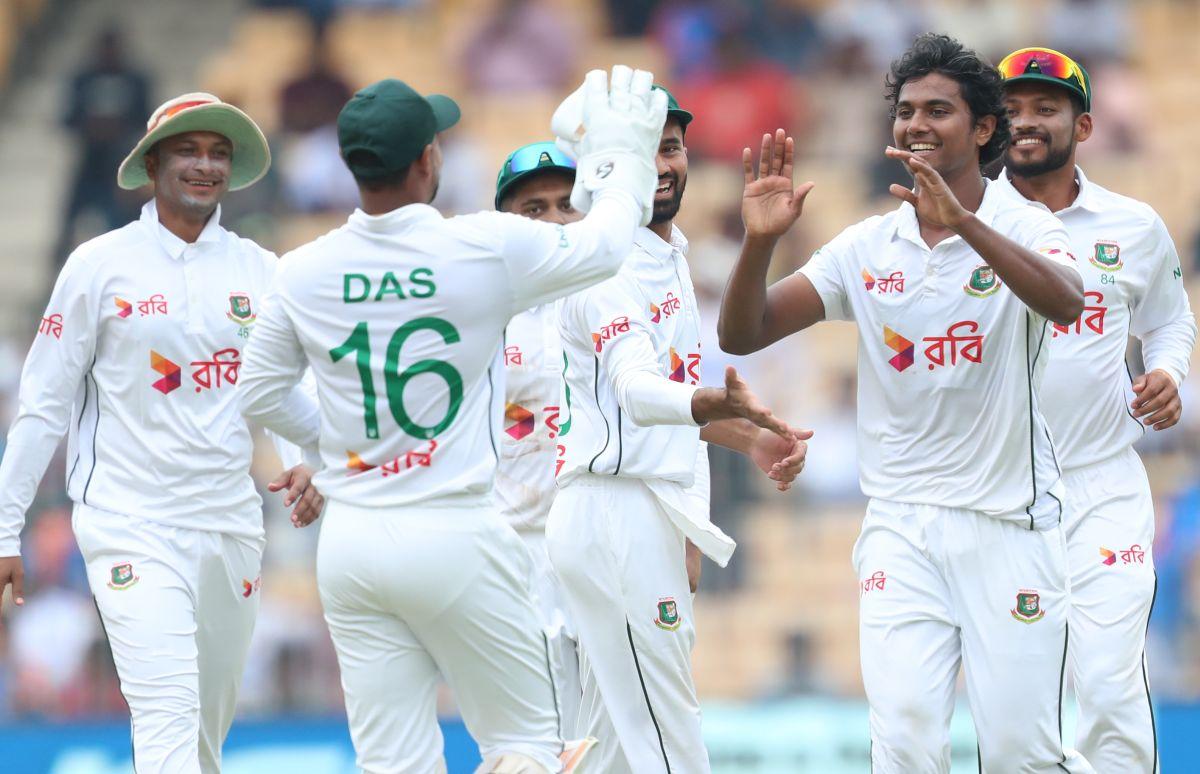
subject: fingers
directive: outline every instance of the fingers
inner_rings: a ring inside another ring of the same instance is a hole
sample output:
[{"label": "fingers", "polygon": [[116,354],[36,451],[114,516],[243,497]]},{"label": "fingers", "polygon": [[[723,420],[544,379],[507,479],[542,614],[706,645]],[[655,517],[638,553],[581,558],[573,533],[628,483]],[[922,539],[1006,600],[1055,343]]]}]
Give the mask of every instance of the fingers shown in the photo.
[{"label": "fingers", "polygon": [[889,194],[916,207],[918,204],[918,199],[914,191],[897,184],[891,184],[889,187]]},{"label": "fingers", "polygon": [[24,571],[22,566],[18,566],[11,577],[12,595],[13,599],[16,605],[20,606],[24,605],[23,588]]},{"label": "fingers", "polygon": [[291,485],[292,469],[284,471],[267,485],[268,491],[272,492],[276,492]]},{"label": "fingers", "polygon": [[770,173],[770,158],[772,151],[772,146],[773,142],[770,134],[764,133],[761,143],[759,159],[758,179],[766,178]]},{"label": "fingers", "polygon": [[744,184],[749,185],[755,181],[753,166],[753,151],[748,147],[744,147],[742,154],[742,161],[744,177]]},{"label": "fingers", "polygon": [[815,182],[809,181],[802,184],[793,192],[792,205],[797,210],[801,208],[806,197],[815,186]]},{"label": "fingers", "polygon": [[631,109],[632,99],[630,94],[633,75],[633,71],[629,67],[622,65],[613,66],[609,87],[610,103],[613,108],[622,112],[627,112]]},{"label": "fingers", "polygon": [[[794,151],[795,143],[793,138],[789,136],[784,139],[784,150],[783,163],[780,171],[780,175],[791,180],[793,175],[794,165]],[[781,135],[783,130],[778,130]]]},{"label": "fingers", "polygon": [[1182,410],[1182,405],[1177,395],[1165,408],[1154,416],[1153,430],[1158,431],[1164,430],[1177,424],[1181,416]]},{"label": "fingers", "polygon": [[774,138],[772,151],[771,175],[780,175],[783,167],[785,154],[786,136],[783,129],[777,129]]},{"label": "fingers", "polygon": [[315,487],[310,486],[306,489],[292,513],[292,523],[298,527],[304,527],[316,520],[320,514],[324,498],[319,495]]},{"label": "fingers", "polygon": [[725,385],[727,390],[742,388],[746,386],[740,378],[734,366],[727,366],[725,370]]},{"label": "fingers", "polygon": [[650,94],[653,83],[653,73],[643,70],[634,70],[630,86],[630,91],[633,97],[644,99]]},{"label": "fingers", "polygon": [[[582,120],[584,127],[588,124],[594,110],[602,110],[609,104],[608,74],[602,70],[592,70],[587,73],[582,89],[583,93],[582,104]],[[559,133],[559,136],[569,137],[572,135]]]},{"label": "fingers", "polygon": [[1177,392],[1167,389],[1167,385],[1157,380],[1148,380],[1145,386],[1136,399],[1131,404],[1135,417],[1142,418],[1166,406],[1172,397],[1177,396]]}]

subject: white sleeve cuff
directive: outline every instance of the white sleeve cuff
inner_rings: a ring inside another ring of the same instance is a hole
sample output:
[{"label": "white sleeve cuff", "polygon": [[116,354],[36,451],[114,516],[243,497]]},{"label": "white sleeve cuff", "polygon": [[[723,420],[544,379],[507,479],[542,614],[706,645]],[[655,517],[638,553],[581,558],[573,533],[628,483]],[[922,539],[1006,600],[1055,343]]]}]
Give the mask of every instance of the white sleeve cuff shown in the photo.
[{"label": "white sleeve cuff", "polygon": [[618,376],[614,384],[614,390],[619,404],[636,426],[670,425],[701,426],[693,417],[691,405],[693,395],[699,387],[675,382],[647,371],[637,370]]}]

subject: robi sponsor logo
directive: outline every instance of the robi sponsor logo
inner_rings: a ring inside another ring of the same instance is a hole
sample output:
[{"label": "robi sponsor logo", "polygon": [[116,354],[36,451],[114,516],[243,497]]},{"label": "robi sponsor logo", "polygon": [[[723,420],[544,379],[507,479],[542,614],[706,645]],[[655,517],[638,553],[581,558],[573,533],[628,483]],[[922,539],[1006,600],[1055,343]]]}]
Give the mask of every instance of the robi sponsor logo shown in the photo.
[{"label": "robi sponsor logo", "polygon": [[914,343],[885,325],[883,330],[884,345],[898,354],[888,360],[889,364],[898,371],[902,372],[914,364]]},{"label": "robi sponsor logo", "polygon": [[1098,335],[1103,335],[1107,307],[1103,306],[1104,297],[1102,293],[1095,291],[1084,292],[1085,304],[1082,314],[1073,323],[1064,326],[1057,323],[1052,324],[1053,333],[1051,337],[1055,338],[1062,334],[1080,334],[1084,328]]}]

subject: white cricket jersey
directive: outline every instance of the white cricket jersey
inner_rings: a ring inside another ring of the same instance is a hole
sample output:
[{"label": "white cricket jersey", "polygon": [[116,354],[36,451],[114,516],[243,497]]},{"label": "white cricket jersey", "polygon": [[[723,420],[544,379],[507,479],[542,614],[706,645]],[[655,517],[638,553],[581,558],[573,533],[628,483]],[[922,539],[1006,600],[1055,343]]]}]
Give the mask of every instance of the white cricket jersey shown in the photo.
[{"label": "white cricket jersey", "polygon": [[[1078,195],[1072,205],[1054,214],[1066,226],[1084,283],[1085,308],[1080,318],[1068,326],[1051,325],[1050,359],[1042,384],[1041,399],[1062,467],[1072,469],[1102,461],[1117,454],[1141,437],[1146,428],[1129,410],[1135,395],[1125,357],[1129,334],[1141,339],[1146,370],[1163,369],[1180,385],[1187,374],[1197,329],[1183,282],[1179,257],[1163,221],[1148,204],[1114,193],[1088,180],[1077,166]],[[1028,204],[1047,212],[1045,205],[1024,199],[1011,183],[1006,169],[1000,176],[999,186]]]},{"label": "white cricket jersey", "polygon": [[544,304],[514,315],[505,331],[503,360],[506,380],[504,418],[499,466],[496,472],[495,492],[503,516],[517,530],[543,530],[555,491],[555,476],[560,463],[557,459],[563,360],[556,308],[554,304]]},{"label": "white cricket jersey", "polygon": [[[243,411],[290,440],[298,430],[278,400],[309,362],[316,381],[320,407],[320,452],[324,465],[315,482],[328,497],[364,506],[399,506],[443,497],[490,494],[499,453],[504,411],[503,330],[514,313],[558,298],[613,275],[627,250],[638,215],[632,196],[616,190],[606,192],[583,221],[565,226],[534,221],[514,214],[487,212],[445,219],[432,207],[417,203],[374,217],[357,209],[345,225],[284,257],[248,351],[241,384]],[[302,431],[316,430],[316,421]]]},{"label": "white cricket jersey", "polygon": [[140,220],[86,242],[71,254],[59,276],[26,361],[20,385],[19,407],[0,469],[0,555],[16,555],[24,517],[59,439],[68,428],[67,491],[75,502],[168,525],[256,538],[262,535],[261,501],[249,473],[253,442],[234,395],[242,355],[277,260],[273,254],[219,226],[219,207],[194,243],[187,244],[160,224],[153,200],[144,206]]},{"label": "white cricket jersey", "polygon": [[[1039,407],[1038,384],[1046,364],[1047,320],[1026,307],[961,237],[954,235],[930,249],[921,237],[914,207],[906,203],[893,212],[851,226],[817,252],[801,272],[812,281],[825,306],[825,319],[855,321],[859,331],[858,446],[861,487],[868,498],[969,509],[1043,529],[1057,525],[1061,510],[1060,474],[1048,429]],[[1073,266],[1065,229],[1053,216],[1025,206],[989,182],[976,217],[1000,233],[1062,265]]]},{"label": "white cricket jersey", "polygon": [[565,404],[559,441],[566,447],[559,479],[564,484],[581,473],[607,474],[646,479],[666,479],[687,487],[693,483],[700,426],[675,424],[640,427],[631,422],[620,405],[612,382],[622,371],[646,371],[686,385],[700,385],[700,320],[685,253],[688,244],[681,231],[674,227],[670,244],[643,226],[636,231],[633,250],[617,276],[564,300],[560,306],[562,343],[566,356]]},{"label": "white cricket jersey", "polygon": [[644,226],[635,233],[633,251],[616,277],[564,300],[560,305],[561,334],[566,360],[563,411],[559,441],[564,460],[559,480],[562,487],[586,473],[643,479],[674,523],[699,549],[725,567],[736,544],[709,521],[709,483],[707,454],[699,439],[700,428],[690,416],[690,399],[679,406],[689,423],[640,426],[630,421],[619,397],[621,379],[638,372],[689,386],[692,392],[700,386],[700,316],[686,259],[687,241],[679,229],[673,227],[669,244]]}]

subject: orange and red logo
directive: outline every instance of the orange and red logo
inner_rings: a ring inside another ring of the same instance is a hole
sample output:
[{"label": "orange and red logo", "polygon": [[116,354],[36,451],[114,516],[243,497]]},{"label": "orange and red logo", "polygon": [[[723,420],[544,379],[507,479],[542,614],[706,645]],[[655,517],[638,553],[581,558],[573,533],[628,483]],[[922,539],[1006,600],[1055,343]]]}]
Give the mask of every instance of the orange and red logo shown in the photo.
[{"label": "orange and red logo", "polygon": [[152,387],[164,394],[168,394],[181,386],[181,370],[179,366],[167,358],[152,350],[150,354],[150,368],[163,376],[159,379],[152,383]]},{"label": "orange and red logo", "polygon": [[898,371],[902,372],[912,365],[914,361],[914,343],[885,325],[883,330],[884,345],[898,353],[888,360],[889,364]]},{"label": "orange and red logo", "polygon": [[505,419],[513,423],[505,428],[505,432],[515,440],[519,440],[527,436],[535,430],[535,417],[533,413],[516,403],[506,403]]}]

